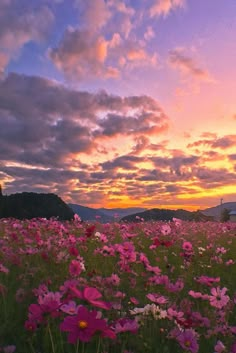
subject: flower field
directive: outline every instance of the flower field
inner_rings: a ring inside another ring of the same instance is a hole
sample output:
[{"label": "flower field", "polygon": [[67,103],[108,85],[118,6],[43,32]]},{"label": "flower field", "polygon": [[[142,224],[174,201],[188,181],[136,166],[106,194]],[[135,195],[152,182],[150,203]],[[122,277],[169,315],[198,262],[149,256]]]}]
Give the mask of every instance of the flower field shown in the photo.
[{"label": "flower field", "polygon": [[77,216],[74,221],[62,223],[56,220],[35,219],[27,221],[8,219],[0,219],[0,306],[1,310],[0,333],[0,352],[9,353],[13,352],[52,353],[176,353],[180,352],[219,353],[236,353],[236,223],[207,223],[184,222],[174,218],[172,222],[140,222],[130,224],[114,222],[107,224],[81,222]]}]

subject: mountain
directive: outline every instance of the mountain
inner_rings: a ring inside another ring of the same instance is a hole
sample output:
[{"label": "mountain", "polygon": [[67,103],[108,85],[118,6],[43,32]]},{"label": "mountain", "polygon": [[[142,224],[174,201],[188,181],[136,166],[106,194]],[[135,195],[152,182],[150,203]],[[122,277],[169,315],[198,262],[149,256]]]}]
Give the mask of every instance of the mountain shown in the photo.
[{"label": "mountain", "polygon": [[132,208],[111,208],[113,209],[100,208],[99,210],[103,213],[107,215],[112,216],[112,218],[116,217],[117,215],[117,218],[121,218],[126,216],[132,214],[145,211],[146,210],[145,208],[133,207],[134,208],[130,207]]},{"label": "mountain", "polygon": [[191,221],[206,221],[211,220],[213,219],[209,216],[203,215],[201,212],[197,211],[192,212],[181,209],[175,210],[154,208],[149,210],[131,215],[126,216],[121,219],[121,221],[134,222],[139,222],[141,217],[145,221],[153,220],[156,221],[170,221],[174,218],[177,218],[182,220]]},{"label": "mountain", "polygon": [[229,211],[236,210],[236,202],[229,202],[225,203],[221,204],[223,205],[218,205],[214,207],[208,208],[204,210],[201,210],[200,212],[207,216],[211,216],[214,217],[215,220],[219,220],[221,215],[221,213],[223,210],[224,209],[228,209]]},{"label": "mountain", "polygon": [[114,221],[114,218],[118,220],[127,215],[143,211],[146,209],[142,208],[112,208],[114,209],[100,208],[96,209],[76,204],[73,204],[69,203],[68,205],[74,212],[80,216],[82,220],[87,221],[92,221],[97,220],[102,223],[106,223]]},{"label": "mountain", "polygon": [[98,209],[96,209],[79,205],[77,204],[73,204],[69,203],[68,205],[75,213],[79,215],[80,218],[84,221],[93,221],[97,220],[102,223],[108,223],[114,220],[113,217],[112,217],[107,214],[105,214]]},{"label": "mountain", "polygon": [[42,193],[25,192],[8,195],[0,195],[0,218],[7,218],[11,217],[19,219],[46,218],[56,217],[61,220],[68,220],[73,219],[74,213],[64,201],[59,197],[55,194],[51,193],[46,194]]}]

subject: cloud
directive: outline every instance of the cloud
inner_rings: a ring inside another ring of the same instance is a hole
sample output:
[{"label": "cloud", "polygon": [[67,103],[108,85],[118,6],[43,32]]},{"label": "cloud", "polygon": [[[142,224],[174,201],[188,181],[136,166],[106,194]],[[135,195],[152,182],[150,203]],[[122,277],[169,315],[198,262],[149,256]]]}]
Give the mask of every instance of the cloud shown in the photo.
[{"label": "cloud", "polygon": [[179,8],[184,8],[185,6],[185,0],[154,0],[154,2],[151,8],[150,9],[150,16],[153,17],[158,16],[156,17],[164,16],[162,17],[167,17],[171,11],[177,10]]},{"label": "cloud", "polygon": [[185,54],[183,50],[181,49],[176,49],[169,52],[169,61],[170,65],[180,71],[181,73],[189,75],[194,78],[201,81],[210,82],[214,82],[213,78],[211,76],[208,71],[201,68],[192,58]]},{"label": "cloud", "polygon": [[148,41],[154,38],[155,37],[155,33],[152,27],[150,26],[148,26],[144,34],[144,39]]},{"label": "cloud", "polygon": [[48,53],[50,58],[57,68],[63,72],[65,76],[73,80],[83,79],[87,79],[93,77],[107,78],[110,77],[117,77],[119,73],[114,67],[108,66],[105,64],[108,53],[108,43],[103,36],[95,36],[89,31],[72,28],[67,28],[57,47],[50,49]]},{"label": "cloud", "polygon": [[[187,145],[188,148],[204,146],[208,146],[211,148],[216,148],[225,149],[230,148],[236,146],[236,135],[226,135],[222,137],[217,137],[214,133],[213,136],[214,136],[213,139],[211,134],[210,134],[208,139],[201,139]],[[206,136],[207,138],[207,135],[203,135]]]},{"label": "cloud", "polygon": [[[5,159],[21,163],[25,163],[47,167],[57,167],[66,162],[71,163],[74,154],[83,152],[88,154],[93,150],[103,146],[101,139],[106,136],[111,137],[115,134],[134,138],[138,135],[160,132],[168,128],[168,119],[156,101],[148,96],[138,96],[124,97],[109,95],[104,90],[94,94],[69,89],[50,80],[38,77],[34,77],[15,74],[11,74],[0,82],[0,111],[1,115],[0,148]],[[115,131],[111,125],[115,126]]]},{"label": "cloud", "polygon": [[168,119],[161,111],[153,112],[141,112],[143,111],[135,113],[137,114],[132,115],[108,114],[107,117],[100,122],[100,128],[97,132],[97,137],[101,134],[104,136],[112,136],[124,134],[129,135],[139,135],[148,134],[146,135],[159,134],[168,130],[169,126]]},{"label": "cloud", "polygon": [[141,66],[156,66],[157,62],[157,56],[155,53],[151,55],[146,50],[143,43],[136,40],[126,40],[121,37],[119,33],[114,33],[109,42],[101,35],[99,36],[90,31],[72,27],[67,28],[57,46],[48,50],[49,57],[57,68],[59,70],[68,78],[72,80],[78,80],[98,78],[102,79],[111,78],[117,78],[121,75],[121,71],[128,70]]},{"label": "cloud", "polygon": [[105,26],[110,18],[111,17],[111,13],[105,1],[103,0],[76,0],[75,3],[75,7],[79,8],[79,9],[81,13],[81,18],[83,25],[93,31],[98,30]]},{"label": "cloud", "polygon": [[230,154],[229,156],[228,154],[228,159],[231,161],[236,161],[236,154]]},{"label": "cloud", "polygon": [[236,146],[236,135],[230,135],[226,136],[219,138],[213,142],[211,146],[214,148],[219,148],[224,149],[229,148],[235,146]]},{"label": "cloud", "polygon": [[149,53],[145,47],[145,43],[140,41],[131,39],[123,40],[118,33],[115,33],[112,38],[109,44],[109,56],[112,61],[115,62],[116,67],[123,71],[128,70],[130,71],[135,68],[143,66],[151,66],[156,67],[158,63],[157,57],[157,53],[152,53],[154,54]]},{"label": "cloud", "polygon": [[0,8],[0,70],[3,71],[6,67],[12,57],[14,57],[23,46],[30,41],[34,41],[38,42],[45,39],[54,20],[54,16],[51,10],[47,6],[43,5],[35,6],[26,0],[22,0],[20,6],[18,0],[12,0],[10,1],[1,1]]}]

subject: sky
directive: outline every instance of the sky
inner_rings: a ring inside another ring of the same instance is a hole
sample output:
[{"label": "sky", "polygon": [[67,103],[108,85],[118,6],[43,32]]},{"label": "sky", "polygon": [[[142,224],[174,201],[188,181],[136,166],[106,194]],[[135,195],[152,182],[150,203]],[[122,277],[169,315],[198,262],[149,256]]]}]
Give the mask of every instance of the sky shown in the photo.
[{"label": "sky", "polygon": [[23,192],[57,193],[64,201],[97,208],[134,207],[196,210],[218,205],[222,198],[224,203],[236,200],[236,0],[0,0],[0,180],[4,194]]}]

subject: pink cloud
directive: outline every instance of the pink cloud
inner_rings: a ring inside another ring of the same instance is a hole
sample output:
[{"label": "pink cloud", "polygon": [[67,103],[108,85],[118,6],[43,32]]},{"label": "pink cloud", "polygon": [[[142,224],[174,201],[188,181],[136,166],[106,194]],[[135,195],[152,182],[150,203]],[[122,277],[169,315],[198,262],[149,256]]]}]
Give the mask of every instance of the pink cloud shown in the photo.
[{"label": "pink cloud", "polygon": [[108,77],[117,77],[119,74],[118,70],[111,66],[105,64],[108,53],[108,43],[103,36],[95,36],[90,32],[72,28],[68,28],[65,32],[58,46],[49,50],[49,57],[58,69],[62,71],[66,76],[72,79],[79,79],[95,77],[107,78]]},{"label": "pink cloud", "polygon": [[111,16],[111,13],[105,1],[103,0],[78,0],[75,2],[75,6],[82,9],[82,15],[81,13],[82,20],[85,26],[91,30],[93,31],[99,29],[100,29],[106,25]]},{"label": "pink cloud", "polygon": [[184,8],[185,6],[186,1],[184,0],[155,0],[151,8],[150,9],[150,16],[152,17],[156,16],[160,16],[167,17],[170,12],[175,10],[179,8]]},{"label": "pink cloud", "polygon": [[206,69],[202,69],[190,56],[186,55],[182,49],[177,49],[170,51],[169,57],[169,61],[170,65],[180,71],[181,73],[189,75],[199,80],[207,82],[214,82],[214,80]]}]

